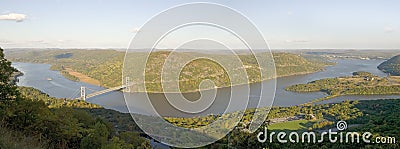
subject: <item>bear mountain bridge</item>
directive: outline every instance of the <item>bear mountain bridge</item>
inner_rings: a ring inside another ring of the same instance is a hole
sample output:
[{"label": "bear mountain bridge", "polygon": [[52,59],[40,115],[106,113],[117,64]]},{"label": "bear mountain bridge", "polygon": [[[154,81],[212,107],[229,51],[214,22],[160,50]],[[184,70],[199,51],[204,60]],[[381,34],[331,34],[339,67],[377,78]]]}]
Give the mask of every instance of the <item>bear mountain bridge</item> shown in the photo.
[{"label": "bear mountain bridge", "polygon": [[76,98],[78,100],[86,100],[87,98],[91,98],[97,96],[110,92],[120,90],[124,89],[122,90],[125,92],[130,92],[130,86],[131,86],[134,84],[130,83],[130,81],[129,77],[126,77],[125,80],[125,84],[124,84],[120,86],[110,88],[95,92],[88,94],[86,94],[86,88],[85,86],[81,86],[80,93],[80,97]]}]

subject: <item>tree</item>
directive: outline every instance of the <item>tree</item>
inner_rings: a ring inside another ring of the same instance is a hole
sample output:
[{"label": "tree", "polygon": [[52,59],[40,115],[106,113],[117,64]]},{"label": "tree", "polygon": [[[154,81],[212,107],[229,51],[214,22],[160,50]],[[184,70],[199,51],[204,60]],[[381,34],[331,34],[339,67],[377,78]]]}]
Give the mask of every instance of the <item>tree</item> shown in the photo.
[{"label": "tree", "polygon": [[82,139],[81,146],[81,148],[92,149],[96,149],[100,148],[107,143],[109,132],[106,125],[100,122],[97,122],[94,127],[94,128],[90,134]]},{"label": "tree", "polygon": [[141,144],[140,149],[151,149],[152,148],[150,142],[149,141],[145,141]]},{"label": "tree", "polygon": [[10,62],[6,59],[5,58],[3,51],[4,50],[0,48],[0,110],[0,119],[1,123],[5,123],[3,122],[9,117],[13,115],[12,108],[16,104],[16,100],[19,98],[19,94],[17,90],[16,91],[16,86],[10,82],[10,77],[12,77],[12,74],[17,70],[11,66],[11,62]]},{"label": "tree", "polygon": [[113,137],[108,144],[107,144],[103,146],[102,145],[102,149],[135,149],[135,146],[131,144],[128,144],[119,138],[117,137]]},{"label": "tree", "polygon": [[364,71],[359,71],[351,73],[355,76],[374,76],[372,73]]}]

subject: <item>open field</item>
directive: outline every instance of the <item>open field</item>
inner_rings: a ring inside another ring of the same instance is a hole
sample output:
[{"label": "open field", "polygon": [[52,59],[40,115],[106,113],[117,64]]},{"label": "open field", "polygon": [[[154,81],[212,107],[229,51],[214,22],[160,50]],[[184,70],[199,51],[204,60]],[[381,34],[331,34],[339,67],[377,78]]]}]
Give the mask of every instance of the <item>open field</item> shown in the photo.
[{"label": "open field", "polygon": [[76,77],[79,78],[80,81],[83,82],[95,85],[100,85],[100,81],[99,81],[88,76],[82,73],[77,72],[70,68],[65,68],[65,72],[66,71],[71,75]]}]

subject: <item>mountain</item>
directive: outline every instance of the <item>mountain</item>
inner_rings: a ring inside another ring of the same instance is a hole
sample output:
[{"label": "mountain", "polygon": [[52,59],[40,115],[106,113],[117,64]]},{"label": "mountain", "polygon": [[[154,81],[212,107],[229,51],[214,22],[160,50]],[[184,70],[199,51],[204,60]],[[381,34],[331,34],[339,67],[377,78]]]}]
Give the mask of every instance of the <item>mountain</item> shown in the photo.
[{"label": "mountain", "polygon": [[400,55],[396,55],[398,56],[395,56],[384,62],[379,65],[378,68],[379,69],[384,72],[386,73],[390,73],[392,75],[400,76]]},{"label": "mountain", "polygon": [[[42,51],[30,51],[20,52],[10,51],[5,54],[11,61],[18,62],[27,62],[52,64],[52,69],[60,71],[66,78],[77,81],[82,81],[82,75],[92,78],[100,82],[100,86],[111,87],[121,85],[122,68],[125,52],[110,50],[44,50]],[[226,87],[231,85],[228,75],[221,66],[217,63],[207,59],[196,59],[187,64],[182,70],[179,77],[181,92],[187,92],[197,90],[200,83],[206,79],[213,80],[218,87]],[[273,56],[276,68],[276,77],[310,73],[323,70],[327,63],[320,61],[312,61],[296,54],[281,52],[274,52]],[[161,74],[164,63],[171,51],[158,51],[149,55],[148,62],[146,68],[146,87],[148,92],[157,92],[162,91],[161,84]],[[253,55],[245,54],[238,54],[238,58],[243,62],[243,66],[247,72],[249,83],[259,82],[271,78],[260,78],[260,70]],[[223,61],[227,64],[231,64],[233,68],[239,68],[240,66],[233,62],[237,58],[232,55],[224,54],[211,54],[191,52],[177,52],[173,63],[178,65],[178,61],[193,57],[211,57]],[[129,64],[141,64],[140,59],[146,58],[146,53],[142,52],[131,52],[127,60]],[[266,76],[272,76],[272,69],[262,69],[264,74],[271,74]],[[133,76],[142,76],[141,72],[137,71]],[[131,82],[140,82],[140,80],[136,80],[132,77]],[[266,59],[271,58],[262,54]],[[270,62],[272,61],[264,60],[264,62]]]}]

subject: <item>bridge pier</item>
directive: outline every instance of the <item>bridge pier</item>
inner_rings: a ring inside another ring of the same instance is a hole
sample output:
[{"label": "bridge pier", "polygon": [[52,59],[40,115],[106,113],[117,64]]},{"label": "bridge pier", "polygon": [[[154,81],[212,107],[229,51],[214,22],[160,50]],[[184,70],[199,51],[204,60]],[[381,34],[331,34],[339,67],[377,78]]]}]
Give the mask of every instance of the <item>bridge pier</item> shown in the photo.
[{"label": "bridge pier", "polygon": [[85,86],[81,86],[81,95],[80,99],[84,101],[86,100],[86,95]]}]

